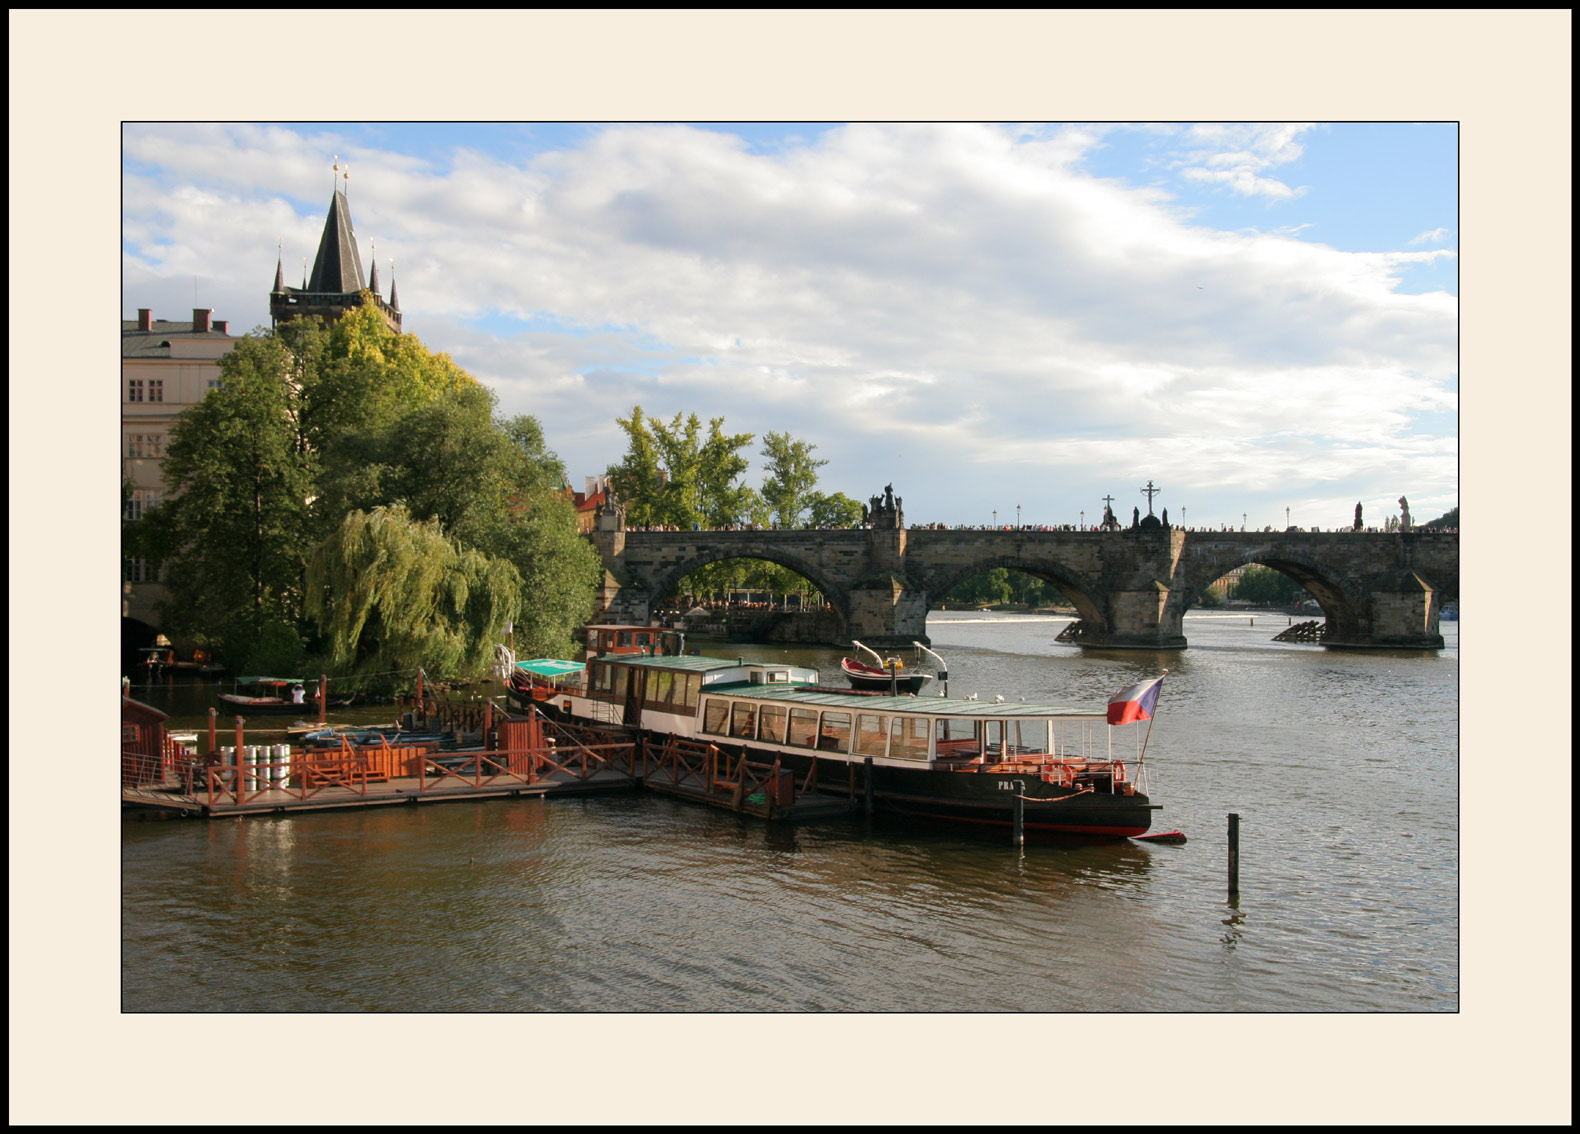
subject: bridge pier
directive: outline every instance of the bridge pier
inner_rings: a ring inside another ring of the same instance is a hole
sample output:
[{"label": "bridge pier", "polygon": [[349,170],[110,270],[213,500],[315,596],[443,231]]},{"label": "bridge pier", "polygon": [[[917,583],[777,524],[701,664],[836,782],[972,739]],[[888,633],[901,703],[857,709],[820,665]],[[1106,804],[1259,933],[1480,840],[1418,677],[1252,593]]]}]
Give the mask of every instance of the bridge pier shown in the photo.
[{"label": "bridge pier", "polygon": [[1435,650],[1445,647],[1439,623],[1441,594],[1415,572],[1402,571],[1390,578],[1372,580],[1366,595],[1364,615],[1353,621],[1329,619],[1329,629],[1322,643],[1326,646],[1348,648],[1420,649]]},{"label": "bridge pier", "polygon": [[859,640],[865,645],[881,649],[908,647],[914,642],[930,645],[931,641],[926,632],[927,597],[925,592],[907,587],[902,579],[890,573],[876,578],[865,580],[849,590],[849,616],[846,624],[847,640]]},{"label": "bridge pier", "polygon": [[1080,640],[1080,645],[1103,648],[1149,649],[1182,649],[1188,645],[1182,631],[1182,612],[1169,606],[1169,590],[1160,584],[1154,583],[1140,590],[1109,592],[1107,604],[1107,626],[1095,625],[1087,619],[1085,632]]}]

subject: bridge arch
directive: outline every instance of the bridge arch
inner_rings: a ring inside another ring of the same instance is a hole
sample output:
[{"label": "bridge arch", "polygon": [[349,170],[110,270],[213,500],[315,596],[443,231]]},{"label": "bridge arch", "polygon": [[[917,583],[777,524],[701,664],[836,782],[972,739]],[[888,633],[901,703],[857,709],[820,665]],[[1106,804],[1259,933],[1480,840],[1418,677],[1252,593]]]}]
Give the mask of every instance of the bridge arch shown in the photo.
[{"label": "bridge arch", "polygon": [[947,593],[962,582],[986,571],[1001,567],[1021,572],[1054,584],[1075,607],[1082,620],[1092,625],[1106,625],[1106,615],[1099,590],[1077,570],[1057,560],[1049,559],[1028,560],[1020,555],[986,555],[962,565],[952,565],[946,570],[936,570],[925,582],[928,610],[936,609]]},{"label": "bridge arch", "polygon": [[1318,603],[1329,626],[1328,634],[1336,640],[1351,641],[1364,634],[1369,594],[1355,579],[1342,576],[1313,556],[1297,554],[1287,547],[1264,545],[1226,554],[1196,559],[1170,596],[1170,607],[1177,601],[1179,617],[1195,605],[1195,599],[1213,583],[1236,568],[1254,565],[1269,568],[1294,580]]},{"label": "bridge arch", "polygon": [[850,620],[850,599],[845,589],[829,580],[816,565],[793,553],[774,547],[721,547],[707,548],[680,561],[656,570],[651,576],[648,584],[650,605],[661,601],[671,593],[680,580],[697,570],[715,563],[738,559],[752,559],[766,561],[787,569],[806,579],[816,587],[838,616],[842,626]]}]

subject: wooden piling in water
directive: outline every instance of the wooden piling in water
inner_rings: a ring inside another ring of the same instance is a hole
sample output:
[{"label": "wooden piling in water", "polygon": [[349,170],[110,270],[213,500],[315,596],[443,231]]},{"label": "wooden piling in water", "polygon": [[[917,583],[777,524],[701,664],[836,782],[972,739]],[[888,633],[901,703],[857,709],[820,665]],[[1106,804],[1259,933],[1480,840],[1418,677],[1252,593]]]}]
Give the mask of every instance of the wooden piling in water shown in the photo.
[{"label": "wooden piling in water", "polygon": [[1228,893],[1231,898],[1237,897],[1239,892],[1239,815],[1235,813],[1228,813]]}]

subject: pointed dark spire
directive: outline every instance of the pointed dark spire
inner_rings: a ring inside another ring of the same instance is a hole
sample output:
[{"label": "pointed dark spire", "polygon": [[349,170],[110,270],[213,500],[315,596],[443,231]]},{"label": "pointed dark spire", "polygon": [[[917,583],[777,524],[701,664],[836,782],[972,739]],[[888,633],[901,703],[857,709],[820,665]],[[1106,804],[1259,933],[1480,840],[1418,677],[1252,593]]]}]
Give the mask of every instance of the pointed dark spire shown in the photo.
[{"label": "pointed dark spire", "polygon": [[368,287],[376,296],[380,296],[380,291],[377,276],[376,251],[376,243],[370,246],[370,271]]},{"label": "pointed dark spire", "polygon": [[363,273],[351,223],[348,203],[343,192],[337,191],[331,204],[313,269],[307,284],[307,291],[318,293],[346,294],[360,292],[365,286]]},{"label": "pointed dark spire", "polygon": [[393,261],[392,261],[390,273],[391,277],[391,289],[388,303],[390,308],[396,312],[400,311],[396,290],[395,274]]},{"label": "pointed dark spire", "polygon": [[286,286],[283,281],[283,246],[277,260],[277,269],[272,294],[283,294],[286,290]]}]

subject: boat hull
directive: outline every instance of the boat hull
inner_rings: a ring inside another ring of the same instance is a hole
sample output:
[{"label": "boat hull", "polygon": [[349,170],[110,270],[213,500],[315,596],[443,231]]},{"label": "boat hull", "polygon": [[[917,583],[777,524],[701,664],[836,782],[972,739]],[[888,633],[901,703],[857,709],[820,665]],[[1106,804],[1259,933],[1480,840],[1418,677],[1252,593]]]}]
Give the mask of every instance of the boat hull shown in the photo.
[{"label": "boat hull", "polygon": [[893,678],[887,673],[864,666],[855,669],[850,659],[844,659],[841,666],[842,672],[852,688],[862,692],[888,693],[892,690],[900,694],[917,694],[934,676],[926,673],[896,674]]},{"label": "boat hull", "polygon": [[[1015,771],[967,770],[873,766],[873,810],[917,820],[1008,831],[1013,826],[1016,795],[1023,796],[1022,830],[1029,836],[1077,836],[1087,838],[1129,838],[1148,832],[1154,812],[1162,808],[1128,782],[1114,783],[1110,774],[1073,786],[1044,781],[1037,766]],[[816,762],[818,790],[838,794],[851,793],[855,802],[865,795],[865,765],[751,748],[746,757],[756,763],[774,763],[793,770],[799,782]]]},{"label": "boat hull", "polygon": [[299,704],[278,698],[251,698],[229,694],[217,694],[222,709],[242,716],[253,715],[295,715],[304,717],[317,711],[315,702]]}]

